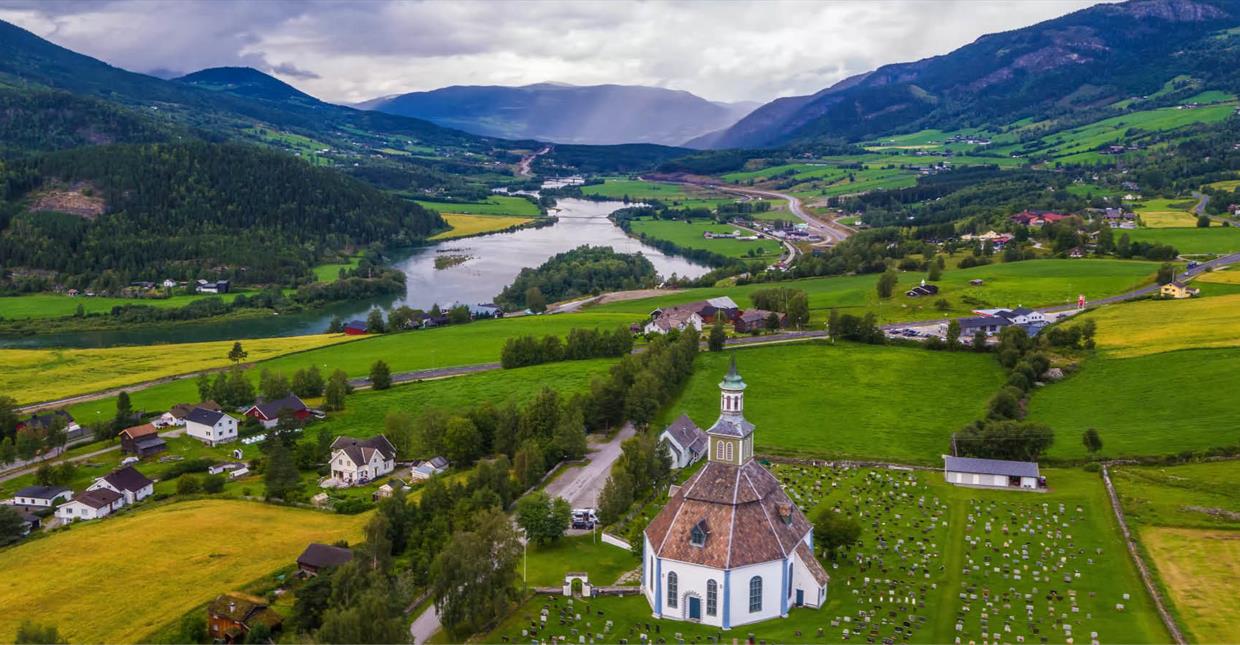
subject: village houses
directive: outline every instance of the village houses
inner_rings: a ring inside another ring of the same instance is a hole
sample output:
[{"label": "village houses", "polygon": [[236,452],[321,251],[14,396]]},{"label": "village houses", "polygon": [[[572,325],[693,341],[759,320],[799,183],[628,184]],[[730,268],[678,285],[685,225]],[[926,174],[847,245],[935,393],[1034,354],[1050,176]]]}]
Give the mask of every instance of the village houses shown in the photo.
[{"label": "village houses", "polygon": [[1183,299],[1190,298],[1199,294],[1200,290],[1196,288],[1188,286],[1185,282],[1179,281],[1173,281],[1161,286],[1159,291],[1160,297],[1170,299]]},{"label": "village houses", "polygon": [[283,398],[268,402],[257,403],[244,412],[245,416],[256,418],[265,429],[271,429],[278,425],[280,414],[287,414],[296,421],[303,422],[311,416],[310,410],[300,398],[291,394]]},{"label": "village houses", "polygon": [[185,418],[186,434],[212,447],[235,440],[238,435],[238,423],[237,419],[223,412],[199,407],[193,409]]},{"label": "village houses", "polygon": [[343,487],[363,484],[392,472],[395,468],[396,449],[382,434],[365,439],[358,439],[342,436],[335,439],[331,445],[330,476],[324,483],[325,486]]},{"label": "village houses", "polygon": [[672,461],[672,468],[677,469],[688,467],[698,461],[704,456],[708,440],[706,433],[702,430],[686,415],[682,414],[659,435],[659,440],[666,446]]}]

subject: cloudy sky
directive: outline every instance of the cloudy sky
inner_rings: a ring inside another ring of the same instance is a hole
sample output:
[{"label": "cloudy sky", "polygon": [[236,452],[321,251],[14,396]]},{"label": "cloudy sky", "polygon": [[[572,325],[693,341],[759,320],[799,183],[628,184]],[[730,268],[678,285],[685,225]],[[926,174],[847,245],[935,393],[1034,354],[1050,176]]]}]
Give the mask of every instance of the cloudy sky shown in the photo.
[{"label": "cloudy sky", "polygon": [[242,65],[260,68],[326,101],[355,102],[379,96],[458,84],[517,85],[538,82],[645,84],[687,90],[711,99],[764,101],[781,96],[812,93],[846,77],[882,65],[945,53],[988,33],[1017,28],[1095,4],[1099,0],[1021,0],[687,1],[626,1],[524,2],[516,0],[395,1],[185,0],[0,0],[0,17],[64,46],[130,70],[167,75],[216,66]]}]

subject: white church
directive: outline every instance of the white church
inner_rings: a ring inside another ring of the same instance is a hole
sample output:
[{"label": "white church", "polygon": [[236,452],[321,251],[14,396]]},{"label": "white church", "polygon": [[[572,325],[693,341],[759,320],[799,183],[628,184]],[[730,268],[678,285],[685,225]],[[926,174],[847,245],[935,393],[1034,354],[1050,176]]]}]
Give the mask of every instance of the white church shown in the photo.
[{"label": "white church", "polygon": [[743,417],[745,384],[733,364],[721,383],[721,416],[708,431],[708,463],[679,489],[644,531],[643,589],[655,617],[704,623],[725,629],[787,615],[790,606],[820,607],[825,601],[829,576],[812,553],[813,527],[786,494],[774,476],[753,459],[753,425]]}]

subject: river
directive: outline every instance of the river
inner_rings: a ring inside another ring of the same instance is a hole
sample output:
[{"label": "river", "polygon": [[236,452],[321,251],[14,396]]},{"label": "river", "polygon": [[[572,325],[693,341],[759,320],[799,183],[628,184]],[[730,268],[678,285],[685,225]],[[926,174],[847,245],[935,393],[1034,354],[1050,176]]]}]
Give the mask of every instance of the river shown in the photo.
[{"label": "river", "polygon": [[[344,303],[306,313],[214,322],[209,321],[143,328],[79,332],[18,337],[0,336],[0,348],[101,347],[289,336],[323,332],[334,317],[363,319],[373,306],[387,307],[402,304],[426,310],[436,303],[441,305],[489,303],[525,267],[537,267],[553,255],[584,245],[609,246],[622,253],[643,253],[654,265],[660,276],[698,277],[711,269],[678,256],[671,256],[629,237],[606,217],[627,204],[617,201],[602,202],[574,199],[560,199],[557,208],[558,223],[549,226],[447,241],[416,249],[399,257],[392,264],[406,274],[406,294]],[[435,269],[435,257],[441,253],[469,256],[468,261],[443,269]]]}]

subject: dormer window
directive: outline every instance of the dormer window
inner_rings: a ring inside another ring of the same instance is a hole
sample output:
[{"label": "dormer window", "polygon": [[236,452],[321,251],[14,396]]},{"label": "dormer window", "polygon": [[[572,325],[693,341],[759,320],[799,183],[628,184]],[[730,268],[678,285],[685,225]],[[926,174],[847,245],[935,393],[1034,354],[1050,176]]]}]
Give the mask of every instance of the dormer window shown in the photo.
[{"label": "dormer window", "polygon": [[701,520],[691,529],[690,542],[692,546],[702,547],[704,545],[709,533],[709,531],[705,520]]}]

